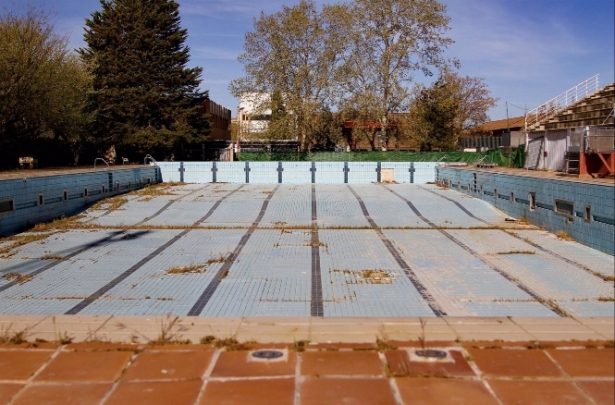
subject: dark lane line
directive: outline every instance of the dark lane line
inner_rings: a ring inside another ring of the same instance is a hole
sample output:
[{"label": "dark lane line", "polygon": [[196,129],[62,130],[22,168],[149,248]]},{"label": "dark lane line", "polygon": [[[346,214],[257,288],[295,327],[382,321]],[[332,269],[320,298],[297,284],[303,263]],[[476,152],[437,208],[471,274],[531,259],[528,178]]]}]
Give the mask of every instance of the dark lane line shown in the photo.
[{"label": "dark lane line", "polygon": [[452,199],[437,193],[431,190],[424,188],[420,186],[416,186],[421,189],[429,192],[447,200],[453,203],[458,207],[467,215],[477,220],[486,224],[491,225],[490,223],[474,215],[461,204],[458,202]]},{"label": "dark lane line", "polygon": [[[120,283],[144,265],[153,259],[162,252],[192,230],[194,228],[188,228],[178,234],[134,265],[122,273],[89,296],[81,301],[66,312],[65,314],[70,315],[77,314]],[[241,186],[233,190],[216,202],[213,207],[211,207],[207,214],[195,223],[200,223],[206,220],[224,200],[246,185],[241,185]]]},{"label": "dark lane line", "polygon": [[420,214],[417,208],[407,199],[401,195],[383,185],[383,187],[401,199],[405,201],[415,214],[428,224],[437,230],[450,240],[465,250],[473,256],[481,261],[490,268],[504,277],[520,289],[549,309],[560,316],[565,316],[567,315],[556,306],[549,305],[547,300],[542,298],[519,280],[513,277],[503,270],[497,267],[492,265],[483,259],[480,254],[458,240],[452,235],[442,229],[438,229],[436,225]]},{"label": "dark lane line", "polygon": [[[109,241],[115,237],[125,233],[125,231],[114,231],[108,236],[100,239],[96,241],[90,243],[72,253],[62,257],[62,260],[53,261],[42,267],[26,274],[33,277],[60,264],[69,259],[90,249],[100,246],[106,242]],[[14,286],[20,284],[14,281],[8,283],[0,286],[0,293]]]},{"label": "dark lane line", "polygon": [[311,200],[312,222],[311,257],[312,255],[311,284],[311,316],[321,317],[324,316],[323,300],[322,285],[321,268],[319,248],[319,237],[317,223],[317,206],[315,185],[311,185]]},{"label": "dark lane line", "polygon": [[361,197],[348,184],[348,188],[358,201],[361,207],[362,212],[372,228],[377,234],[390,253],[404,272],[410,281],[421,296],[427,303],[429,307],[436,316],[446,316],[446,313],[437,302],[408,264],[394,247],[392,243],[384,234],[373,220],[370,215]]},{"label": "dark lane line", "polygon": [[[582,264],[574,261],[563,256],[557,253],[519,236],[513,233],[507,231],[503,229],[499,229],[502,231],[528,244],[541,251],[559,259],[584,271],[592,275],[604,280],[604,276],[597,272],[593,271]],[[449,198],[428,189],[419,186],[419,188],[432,193],[450,201],[456,204],[465,213],[469,216],[478,220],[484,223],[489,224],[488,222],[481,219],[475,216],[459,203]]]},{"label": "dark lane line", "polygon": [[156,217],[162,213],[170,206],[176,202],[191,195],[196,193],[197,192],[201,191],[210,186],[210,184],[207,184],[207,185],[201,188],[195,190],[185,195],[179,197],[170,201],[154,214],[152,216],[148,217],[137,223],[133,226],[138,226],[143,224],[148,221]]},{"label": "dark lane line", "polygon": [[234,251],[226,258],[223,264],[190,310],[187,315],[192,316],[199,316],[207,304],[214,294],[224,278],[225,278],[234,261],[239,255],[246,244],[258,226],[264,215],[268,206],[269,202],[279,187],[277,184],[272,193],[268,195],[262,206],[258,216],[245,234],[243,235]]}]

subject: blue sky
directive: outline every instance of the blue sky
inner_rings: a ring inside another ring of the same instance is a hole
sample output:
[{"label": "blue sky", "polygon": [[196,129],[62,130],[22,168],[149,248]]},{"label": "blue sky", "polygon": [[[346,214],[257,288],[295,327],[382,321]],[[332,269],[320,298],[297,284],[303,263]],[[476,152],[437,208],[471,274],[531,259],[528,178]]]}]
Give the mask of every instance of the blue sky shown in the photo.
[{"label": "blue sky", "polygon": [[[600,74],[600,86],[614,82],[615,55],[614,0],[441,0],[448,8],[451,24],[449,35],[455,42],[446,53],[461,60],[460,74],[484,78],[493,96],[499,98],[498,105],[490,111],[491,120],[506,118],[505,102],[509,102],[509,116],[523,115],[525,106],[531,109],[596,74]],[[269,13],[277,12],[283,4],[289,5],[299,2],[294,0],[269,0],[262,2],[251,0],[178,0],[183,27],[188,29],[191,52],[190,65],[203,67],[202,88],[209,90],[211,99],[230,109],[235,114],[238,101],[228,92],[228,84],[233,79],[242,76],[242,66],[236,59],[243,50],[244,34],[252,29],[254,17],[262,11]],[[84,20],[101,7],[98,0],[33,0],[28,2],[53,11],[56,29],[69,37],[69,45],[73,48],[82,46]],[[0,8],[9,7],[20,8],[14,0],[0,0]],[[417,72],[417,80],[424,81]],[[320,5],[326,1],[316,0]]]}]

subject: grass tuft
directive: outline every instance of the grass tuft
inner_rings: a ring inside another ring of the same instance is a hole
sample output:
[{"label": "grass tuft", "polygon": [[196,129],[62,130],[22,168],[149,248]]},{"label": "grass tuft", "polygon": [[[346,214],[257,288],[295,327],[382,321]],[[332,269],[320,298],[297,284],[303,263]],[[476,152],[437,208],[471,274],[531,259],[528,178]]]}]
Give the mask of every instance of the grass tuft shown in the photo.
[{"label": "grass tuft", "polygon": [[33,279],[33,276],[29,274],[21,274],[14,272],[10,272],[12,273],[8,273],[3,276],[4,279],[10,282],[14,282],[21,285]]},{"label": "grass tuft", "polygon": [[205,272],[207,270],[205,265],[203,264],[192,264],[194,265],[187,266],[183,266],[173,267],[166,270],[167,275],[168,274],[197,274]]}]

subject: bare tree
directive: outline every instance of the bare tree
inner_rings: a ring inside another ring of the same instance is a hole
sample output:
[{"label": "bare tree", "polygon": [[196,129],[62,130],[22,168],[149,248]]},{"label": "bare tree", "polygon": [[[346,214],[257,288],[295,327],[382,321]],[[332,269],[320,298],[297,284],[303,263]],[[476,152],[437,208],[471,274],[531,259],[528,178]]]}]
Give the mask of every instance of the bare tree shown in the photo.
[{"label": "bare tree", "polygon": [[[344,93],[340,100],[340,110],[361,111],[357,124],[362,126],[362,121],[378,121],[381,141],[386,144],[391,114],[408,111],[412,94],[408,89],[416,72],[420,71],[429,76],[433,74],[432,69],[439,70],[450,63],[443,55],[444,50],[454,41],[444,35],[448,28],[449,18],[446,14],[446,7],[435,0],[355,0],[348,8],[344,26],[348,43],[344,53],[344,63],[338,71],[337,79],[343,84]],[[376,131],[364,131],[374,148],[376,142]]]},{"label": "bare tree", "polygon": [[284,118],[288,122],[283,126],[288,129],[288,139],[298,139],[302,150],[306,150],[310,133],[313,131],[318,110],[333,96],[333,79],[342,44],[340,31],[337,22],[344,6],[324,6],[320,12],[312,0],[303,0],[298,4],[290,7],[285,5],[280,12],[269,15],[262,13],[254,22],[254,31],[248,32],[245,38],[244,51],[238,59],[244,66],[246,77],[231,81],[230,90],[237,97],[247,94],[271,94],[277,89],[282,98],[286,114]]}]

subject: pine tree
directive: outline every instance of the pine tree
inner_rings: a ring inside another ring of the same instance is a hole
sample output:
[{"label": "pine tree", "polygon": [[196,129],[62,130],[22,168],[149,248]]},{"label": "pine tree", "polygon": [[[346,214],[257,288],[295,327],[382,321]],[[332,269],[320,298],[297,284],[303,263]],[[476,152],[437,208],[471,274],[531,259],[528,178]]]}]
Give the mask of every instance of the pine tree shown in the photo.
[{"label": "pine tree", "polygon": [[184,146],[204,141],[210,130],[210,124],[202,109],[202,103],[208,93],[198,90],[202,68],[187,68],[189,49],[184,43],[187,37],[187,30],[180,28],[179,5],[175,0],[100,0],[102,10],[94,12],[87,21],[84,37],[87,47],[79,50],[80,55],[90,68],[93,75],[93,90],[89,98],[89,107],[93,114],[92,134],[101,151],[119,149],[122,155],[150,153],[156,156],[178,154]]}]

